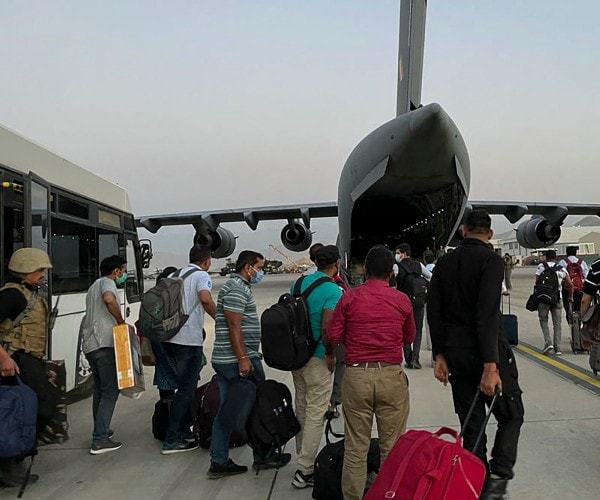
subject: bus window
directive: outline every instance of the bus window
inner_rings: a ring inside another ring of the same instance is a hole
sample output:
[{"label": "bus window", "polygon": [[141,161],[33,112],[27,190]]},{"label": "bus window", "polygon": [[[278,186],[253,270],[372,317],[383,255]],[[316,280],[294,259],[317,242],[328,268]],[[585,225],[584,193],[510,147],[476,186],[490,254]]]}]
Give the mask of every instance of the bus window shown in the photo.
[{"label": "bus window", "polygon": [[51,240],[53,269],[52,267],[53,293],[72,292],[85,292],[98,276],[98,269],[99,265],[94,258],[95,239],[94,228],[77,223],[52,217],[52,236]]},{"label": "bus window", "polygon": [[103,259],[115,255],[120,255],[122,236],[117,233],[108,231],[102,229],[98,229],[98,259],[97,270],[99,276],[99,266]]},{"label": "bus window", "polygon": [[1,282],[4,283],[8,277],[8,263],[10,258],[13,253],[24,245],[24,223],[23,200],[23,190],[22,179],[17,179],[6,174],[2,178],[3,183],[0,189],[0,201],[1,229],[0,240],[2,243],[2,267],[0,271]]}]

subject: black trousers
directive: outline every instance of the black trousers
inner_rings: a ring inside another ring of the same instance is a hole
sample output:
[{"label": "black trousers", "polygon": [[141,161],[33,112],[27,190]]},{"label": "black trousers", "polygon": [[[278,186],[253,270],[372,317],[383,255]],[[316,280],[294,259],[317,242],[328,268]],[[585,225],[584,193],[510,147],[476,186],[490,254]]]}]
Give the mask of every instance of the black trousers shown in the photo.
[{"label": "black trousers", "polygon": [[[502,396],[498,397],[492,413],[498,422],[498,426],[489,464],[487,458],[487,436],[484,434],[480,445],[475,454],[488,466],[488,472],[504,478],[512,479],[514,466],[516,462],[518,442],[524,415],[522,392],[518,384],[518,371],[511,347],[502,338],[499,342],[499,369],[502,382]],[[478,389],[482,374],[483,365],[478,351],[452,348],[447,351],[446,358],[448,363],[455,410],[462,426]],[[492,398],[480,395],[477,404],[465,430],[463,441],[465,449],[473,450],[477,437],[485,419],[486,407],[490,405]]]}]

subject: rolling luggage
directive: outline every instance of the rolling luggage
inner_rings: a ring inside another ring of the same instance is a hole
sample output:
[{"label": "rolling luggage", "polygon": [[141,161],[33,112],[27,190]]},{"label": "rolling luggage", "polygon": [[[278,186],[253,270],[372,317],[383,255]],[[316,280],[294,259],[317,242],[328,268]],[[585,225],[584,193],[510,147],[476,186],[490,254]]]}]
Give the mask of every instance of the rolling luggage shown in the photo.
[{"label": "rolling luggage", "polygon": [[[312,498],[316,500],[343,500],[342,486],[341,482],[344,456],[344,445],[343,434],[334,433],[331,427],[331,418],[328,418],[325,429],[326,444],[316,457],[314,467],[314,482]],[[367,475],[375,474],[379,471],[380,465],[380,458],[379,439],[372,438],[367,458]],[[333,443],[330,438],[330,437],[341,438]]]},{"label": "rolling luggage", "polygon": [[594,343],[591,345],[589,361],[590,367],[596,376],[600,370],[600,343]]},{"label": "rolling luggage", "polygon": [[[591,343],[582,337],[582,325],[579,312],[574,310],[572,313],[571,338],[571,343],[570,341],[572,352],[575,354],[590,352],[591,348]],[[572,304],[569,306],[572,308]]]},{"label": "rolling luggage", "polygon": [[[443,427],[434,433],[423,430],[410,430],[400,437],[384,462],[376,479],[364,498],[366,500],[381,500],[391,498],[395,500],[411,500],[415,499],[426,500],[459,500],[478,499],[486,479],[486,467],[476,455],[462,447],[462,436],[453,429]],[[498,396],[496,394],[492,401],[474,447],[474,453],[478,448]],[[464,429],[470,418],[479,396],[478,390],[465,421]],[[452,441],[441,439],[443,435],[452,436]]]},{"label": "rolling luggage", "polygon": [[518,345],[518,319],[516,315],[511,313],[511,299],[509,294],[508,296],[508,314],[504,314],[504,300],[502,300],[502,325],[503,335],[510,345]]}]

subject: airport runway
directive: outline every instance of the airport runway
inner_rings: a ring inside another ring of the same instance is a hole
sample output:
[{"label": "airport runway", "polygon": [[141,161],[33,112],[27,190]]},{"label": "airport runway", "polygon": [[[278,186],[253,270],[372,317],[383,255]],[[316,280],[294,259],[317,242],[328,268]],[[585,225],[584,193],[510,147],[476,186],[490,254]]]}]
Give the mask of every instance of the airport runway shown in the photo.
[{"label": "airport runway", "polygon": [[[210,481],[205,476],[210,462],[208,452],[202,449],[173,456],[161,456],[159,442],[152,438],[150,420],[158,394],[152,384],[152,368],[146,373],[147,390],[138,401],[120,397],[112,424],[116,432],[115,439],[123,442],[123,449],[101,456],[88,455],[91,430],[91,399],[69,406],[70,440],[66,445],[41,448],[33,469],[41,475],[39,482],[28,487],[25,498],[61,500],[100,499],[184,499],[223,500],[310,499],[311,489],[295,490],[290,484],[295,468],[294,462],[279,471],[266,471],[257,476],[251,472],[230,478]],[[539,352],[543,342],[536,314],[528,312],[523,307],[532,285],[534,268],[517,268],[513,274],[512,311],[518,315],[522,345],[516,349],[526,411],[514,481],[510,485],[511,498],[527,500],[546,499],[600,499],[599,455],[600,441],[600,409],[598,395],[600,380],[589,371],[587,356],[571,354],[566,321],[563,325],[563,358],[541,356]],[[433,377],[431,368],[425,362],[423,370],[409,370],[411,397],[410,427],[433,429],[443,426],[456,426],[457,420],[452,408],[450,388],[444,388]],[[260,310],[272,303],[288,288],[295,275],[268,275],[254,290]],[[248,446],[232,450],[231,455],[236,462],[251,466],[251,453]],[[290,374],[267,369],[267,376],[280,380],[292,386]],[[211,352],[214,326],[210,319],[207,323],[208,334],[207,355]],[[16,494],[16,489],[0,490],[0,498],[13,498]],[[213,375],[212,369],[206,366],[201,375],[203,384]],[[215,295],[225,278],[215,277]],[[335,422],[337,430],[344,429],[341,418]],[[294,453],[294,445],[290,443],[287,451]],[[496,425],[492,423],[489,428],[492,433]],[[428,360],[427,352],[420,359]]]}]

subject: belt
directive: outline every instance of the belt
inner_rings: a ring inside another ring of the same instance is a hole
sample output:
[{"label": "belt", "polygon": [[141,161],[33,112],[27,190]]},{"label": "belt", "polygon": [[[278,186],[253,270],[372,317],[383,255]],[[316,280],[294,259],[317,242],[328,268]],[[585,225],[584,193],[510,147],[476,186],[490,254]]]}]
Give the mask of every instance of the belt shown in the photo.
[{"label": "belt", "polygon": [[368,368],[381,368],[393,366],[396,367],[401,367],[401,363],[397,363],[381,362],[373,361],[375,362],[364,362],[360,363],[348,364],[347,367]]}]

